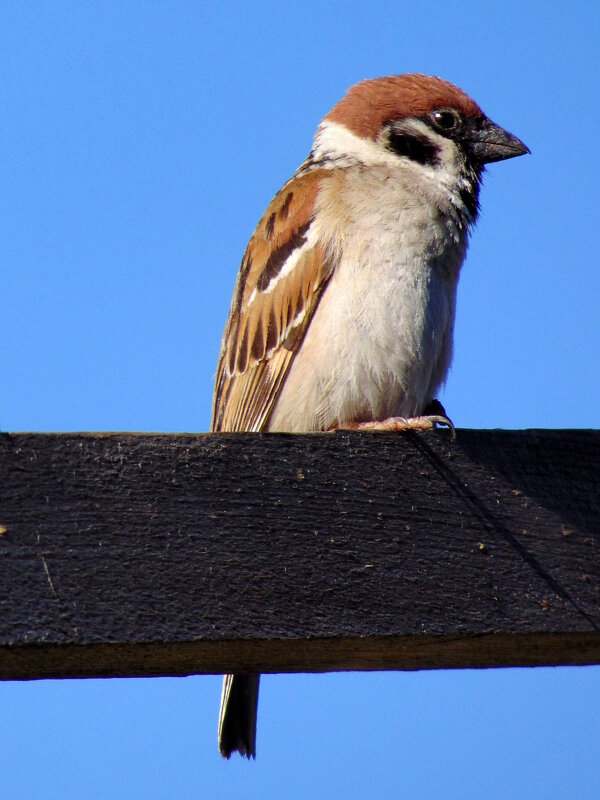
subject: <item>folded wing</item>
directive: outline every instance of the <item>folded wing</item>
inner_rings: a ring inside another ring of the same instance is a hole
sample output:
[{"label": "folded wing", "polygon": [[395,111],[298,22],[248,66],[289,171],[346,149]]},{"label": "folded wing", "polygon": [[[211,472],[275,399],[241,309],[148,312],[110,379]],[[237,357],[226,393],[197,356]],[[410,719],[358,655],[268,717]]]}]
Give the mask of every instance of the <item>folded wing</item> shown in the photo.
[{"label": "folded wing", "polygon": [[216,378],[211,430],[216,431],[260,431],[268,428],[268,423],[294,358],[319,301],[320,295],[332,273],[332,260],[317,239],[313,218],[321,171],[312,170],[288,182],[270,204],[252,237],[243,258],[222,343]]}]

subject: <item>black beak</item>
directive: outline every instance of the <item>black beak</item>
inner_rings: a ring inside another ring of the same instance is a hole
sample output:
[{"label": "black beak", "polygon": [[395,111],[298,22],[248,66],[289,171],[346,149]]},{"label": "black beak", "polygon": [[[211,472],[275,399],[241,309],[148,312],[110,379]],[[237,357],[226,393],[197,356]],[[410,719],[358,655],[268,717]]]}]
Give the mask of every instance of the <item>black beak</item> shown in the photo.
[{"label": "black beak", "polygon": [[529,148],[516,137],[487,118],[478,121],[477,129],[465,132],[464,143],[467,150],[472,158],[477,164],[482,165],[531,153]]}]

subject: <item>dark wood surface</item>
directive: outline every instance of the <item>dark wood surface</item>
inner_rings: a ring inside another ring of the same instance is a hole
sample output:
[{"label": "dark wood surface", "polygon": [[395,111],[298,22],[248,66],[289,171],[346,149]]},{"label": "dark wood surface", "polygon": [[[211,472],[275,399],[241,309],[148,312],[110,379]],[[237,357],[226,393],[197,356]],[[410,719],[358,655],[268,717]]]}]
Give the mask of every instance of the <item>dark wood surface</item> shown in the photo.
[{"label": "dark wood surface", "polygon": [[600,431],[457,431],[456,442],[445,429],[426,433],[276,435],[0,434],[0,678],[22,679],[59,676],[173,675],[251,670],[266,672],[600,663]]}]

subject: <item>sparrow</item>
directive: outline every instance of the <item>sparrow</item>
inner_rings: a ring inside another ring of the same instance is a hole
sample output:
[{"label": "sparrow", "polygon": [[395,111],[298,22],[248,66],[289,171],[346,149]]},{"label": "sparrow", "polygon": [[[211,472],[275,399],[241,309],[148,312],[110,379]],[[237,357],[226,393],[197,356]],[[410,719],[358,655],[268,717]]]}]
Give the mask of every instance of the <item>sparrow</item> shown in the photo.
[{"label": "sparrow", "polygon": [[[418,74],[407,74],[362,81],[351,88],[319,124],[309,155],[268,206],[250,240],[242,260],[223,337],[216,375],[211,430],[216,431],[329,431],[337,429],[379,430],[428,429],[439,423],[451,424],[435,395],[446,378],[452,358],[457,283],[479,207],[479,192],[484,165],[531,152],[518,138],[491,121],[468,95],[444,79]],[[224,680],[219,719],[219,747],[224,758],[236,751],[254,758],[259,675],[227,675]]]}]

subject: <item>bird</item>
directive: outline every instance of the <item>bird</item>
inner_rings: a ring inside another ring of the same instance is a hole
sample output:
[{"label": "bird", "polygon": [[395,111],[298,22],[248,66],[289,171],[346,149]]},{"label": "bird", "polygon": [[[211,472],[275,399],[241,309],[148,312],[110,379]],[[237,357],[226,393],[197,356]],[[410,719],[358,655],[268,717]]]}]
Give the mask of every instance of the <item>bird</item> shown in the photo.
[{"label": "bird", "polygon": [[[404,74],[365,80],[353,85],[319,124],[309,154],[265,210],[243,255],[223,336],[216,372],[211,431],[285,432],[429,429],[439,424],[453,425],[435,394],[445,382],[452,358],[457,285],[469,238],[479,212],[479,191],[485,165],[531,152],[521,140],[493,122],[465,92],[442,78],[419,74]],[[260,675],[225,675],[219,717],[219,750],[228,759],[235,750],[247,758],[256,757],[256,718]]]}]

